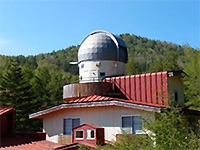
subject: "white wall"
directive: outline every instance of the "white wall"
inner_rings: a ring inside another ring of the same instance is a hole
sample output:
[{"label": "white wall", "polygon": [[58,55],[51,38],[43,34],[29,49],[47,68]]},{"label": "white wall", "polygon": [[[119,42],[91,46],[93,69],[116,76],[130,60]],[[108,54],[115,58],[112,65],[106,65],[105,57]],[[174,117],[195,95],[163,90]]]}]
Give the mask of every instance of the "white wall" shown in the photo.
[{"label": "white wall", "polygon": [[136,115],[141,114],[148,118],[154,117],[152,112],[143,111],[129,108],[114,106],[101,106],[103,107],[98,107],[78,108],[72,108],[64,109],[54,113],[50,113],[52,114],[44,116],[43,120],[43,124],[44,130],[47,134],[47,140],[54,142],[58,142],[58,136],[56,135],[60,135],[63,134],[63,119],[66,118],[80,118],[81,124],[85,123],[90,124],[94,124],[104,128],[105,130],[105,139],[111,141],[115,140],[115,136],[116,134],[120,134],[122,133],[121,128],[121,116],[124,115]]},{"label": "white wall", "polygon": [[[83,61],[85,62],[81,62],[78,66],[79,66],[79,77],[80,83],[89,82],[100,82],[103,77],[107,76],[120,75],[124,75],[125,73],[125,63],[121,62],[113,61]],[[105,76],[100,76],[100,72],[105,72]],[[83,66],[85,67],[82,67]]]}]

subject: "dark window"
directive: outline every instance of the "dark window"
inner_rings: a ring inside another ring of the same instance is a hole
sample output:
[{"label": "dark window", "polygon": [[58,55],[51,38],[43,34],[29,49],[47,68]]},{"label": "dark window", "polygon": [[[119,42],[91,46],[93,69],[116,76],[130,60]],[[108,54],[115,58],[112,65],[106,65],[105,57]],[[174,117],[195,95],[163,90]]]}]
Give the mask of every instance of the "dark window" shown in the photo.
[{"label": "dark window", "polygon": [[100,76],[105,76],[105,72],[100,72]]},{"label": "dark window", "polygon": [[124,116],[126,117],[122,117],[122,128],[132,127],[131,117],[132,118],[131,116]]},{"label": "dark window", "polygon": [[142,130],[142,124],[141,117],[139,116],[123,116],[122,119],[122,129],[123,127],[126,131],[126,129],[130,129],[132,132],[133,133],[137,133],[137,132]]},{"label": "dark window", "polygon": [[76,133],[76,139],[79,138],[83,138],[83,131],[77,130]]},{"label": "dark window", "polygon": [[141,118],[140,116],[134,116],[132,117],[133,121],[132,119],[132,125],[134,133],[138,130],[141,130],[142,129],[142,125]]},{"label": "dark window", "polygon": [[91,138],[94,138],[94,130],[92,130],[91,133]]},{"label": "dark window", "polygon": [[94,130],[87,130],[87,139],[94,139]]},{"label": "dark window", "polygon": [[68,119],[64,119],[64,134],[67,135],[71,135],[72,133],[72,129],[76,127],[80,126],[80,118],[66,118]]}]

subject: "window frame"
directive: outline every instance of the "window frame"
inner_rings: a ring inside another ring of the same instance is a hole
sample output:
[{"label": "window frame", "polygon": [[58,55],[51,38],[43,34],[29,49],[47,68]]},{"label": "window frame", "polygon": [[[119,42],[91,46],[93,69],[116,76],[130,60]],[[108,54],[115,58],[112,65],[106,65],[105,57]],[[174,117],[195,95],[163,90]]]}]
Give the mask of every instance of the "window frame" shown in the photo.
[{"label": "window frame", "polygon": [[[77,117],[72,118],[70,117],[68,118],[63,118],[63,135],[72,135],[73,133],[73,119],[79,119],[80,120],[80,124],[79,127],[81,124],[81,118]],[[65,120],[67,119],[71,119],[72,123],[71,130],[71,134],[67,134],[65,131]],[[74,128],[75,128],[75,127],[74,126]]]},{"label": "window frame", "polygon": [[[87,129],[86,132],[86,139],[92,139],[92,140],[95,139],[95,130],[93,129]],[[91,131],[94,131],[94,137],[92,138],[91,135]],[[88,137],[88,131],[90,131],[90,137]]]},{"label": "window frame", "polygon": [[[135,114],[133,115],[121,115],[121,124],[121,128],[124,129],[125,133],[126,131],[124,127],[122,127],[123,124],[122,119],[124,117],[131,117],[131,127],[128,128],[131,129],[131,132],[127,134],[144,134],[144,132],[141,128],[141,130],[135,130],[141,132],[139,133],[135,132],[133,128],[133,117],[138,117],[142,118],[144,116],[140,114]],[[141,119],[141,125],[143,128],[143,123]]]},{"label": "window frame", "polygon": [[[83,140],[84,138],[84,130],[82,129],[77,129],[79,130],[75,130],[75,139],[78,140]],[[76,137],[77,133],[76,135],[77,131],[82,131],[83,133],[83,137],[82,138],[78,138]]]}]

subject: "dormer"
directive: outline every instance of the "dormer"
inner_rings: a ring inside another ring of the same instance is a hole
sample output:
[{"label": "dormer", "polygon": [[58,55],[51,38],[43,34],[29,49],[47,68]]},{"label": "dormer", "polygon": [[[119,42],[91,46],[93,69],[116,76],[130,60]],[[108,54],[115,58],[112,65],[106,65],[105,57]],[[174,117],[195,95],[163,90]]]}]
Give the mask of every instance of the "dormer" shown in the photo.
[{"label": "dormer", "polygon": [[78,143],[92,147],[96,147],[98,145],[103,145],[105,141],[104,140],[104,128],[102,128],[92,124],[82,124],[82,125],[77,127],[73,129],[73,143]]}]

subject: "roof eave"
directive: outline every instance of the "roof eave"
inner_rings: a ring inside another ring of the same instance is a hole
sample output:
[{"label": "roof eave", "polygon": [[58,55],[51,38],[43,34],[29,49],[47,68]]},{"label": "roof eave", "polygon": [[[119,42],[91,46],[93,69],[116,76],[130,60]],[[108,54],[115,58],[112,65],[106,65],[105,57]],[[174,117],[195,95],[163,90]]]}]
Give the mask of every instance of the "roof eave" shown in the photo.
[{"label": "roof eave", "polygon": [[120,101],[113,100],[109,101],[100,101],[96,102],[76,103],[66,104],[68,103],[61,104],[57,106],[52,107],[44,110],[33,113],[29,115],[29,118],[42,118],[42,116],[59,110],[69,108],[75,108],[92,107],[109,106],[119,106],[129,108],[137,109],[147,111],[160,113],[161,112],[161,108],[150,106],[143,105],[131,103],[124,102]]}]

